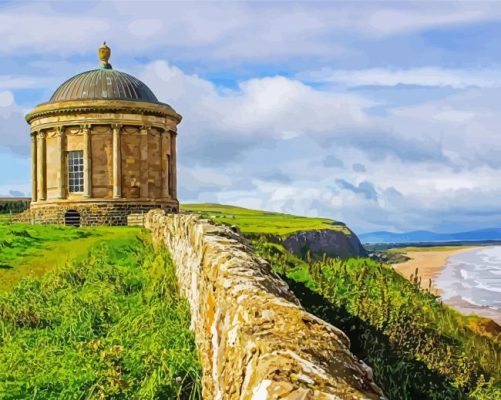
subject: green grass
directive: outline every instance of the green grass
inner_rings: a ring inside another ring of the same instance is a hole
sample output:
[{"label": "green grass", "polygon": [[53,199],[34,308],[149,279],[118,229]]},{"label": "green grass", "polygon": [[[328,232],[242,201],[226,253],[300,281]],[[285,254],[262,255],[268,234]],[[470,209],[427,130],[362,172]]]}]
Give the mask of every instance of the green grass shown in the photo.
[{"label": "green grass", "polygon": [[102,227],[78,229],[72,227],[17,224],[0,224],[0,291],[8,289],[21,279],[28,276],[40,276],[53,269],[63,266],[66,262],[84,257],[90,249],[98,243],[115,238],[124,238],[133,237],[139,228],[121,227]]},{"label": "green grass", "polygon": [[11,215],[9,214],[0,214],[0,225],[7,224],[5,223],[10,223],[11,217]]},{"label": "green grass", "polygon": [[24,279],[11,290],[0,294],[0,400],[19,399],[200,399],[200,367],[197,359],[193,334],[188,328],[190,320],[188,304],[178,296],[173,263],[165,252],[155,253],[148,241],[136,237],[131,231],[126,235],[117,235],[94,247],[88,256],[70,263],[37,279]]},{"label": "green grass", "polygon": [[311,218],[279,213],[254,210],[232,206],[215,204],[183,204],[180,209],[187,211],[195,212],[213,220],[217,223],[222,223],[237,226],[244,234],[261,234],[284,235],[300,231],[327,229],[341,231],[347,234],[351,234],[350,230],[342,224],[337,224],[334,220],[326,218]]},{"label": "green grass", "polygon": [[343,260],[325,259],[311,263],[300,260],[285,251],[281,245],[267,242],[265,238],[253,242],[259,254],[270,261],[274,269],[288,280],[291,288],[309,311],[333,324],[349,335],[352,345],[351,350],[373,368],[375,379],[391,400],[434,399],[438,400],[467,399],[487,400],[501,397],[501,342],[475,334],[469,327],[473,318],[463,316],[440,302],[438,298],[422,290],[402,277],[387,265],[368,259],[355,259]]}]

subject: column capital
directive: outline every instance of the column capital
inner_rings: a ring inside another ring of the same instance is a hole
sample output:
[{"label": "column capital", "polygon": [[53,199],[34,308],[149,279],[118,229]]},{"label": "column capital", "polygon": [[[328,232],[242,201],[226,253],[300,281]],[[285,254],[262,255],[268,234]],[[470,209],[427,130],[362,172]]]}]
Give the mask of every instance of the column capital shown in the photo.
[{"label": "column capital", "polygon": [[31,133],[30,131],[30,136],[32,141],[34,141],[38,138],[37,137],[38,132],[36,131],[32,131]]},{"label": "column capital", "polygon": [[45,140],[47,136],[47,133],[43,131],[39,131],[37,135],[37,139],[40,140],[38,141]]},{"label": "column capital", "polygon": [[140,133],[141,135],[145,135],[149,134],[151,129],[151,125],[144,125],[140,127]]},{"label": "column capital", "polygon": [[58,137],[62,137],[64,134],[64,127],[62,126],[59,126],[55,127],[55,135]]},{"label": "column capital", "polygon": [[90,124],[81,124],[80,127],[80,132],[86,134],[84,133],[89,133],[92,127],[92,125]]},{"label": "column capital", "polygon": [[111,126],[114,131],[116,131],[116,130],[120,131],[120,130],[123,126],[122,124],[114,123],[112,123]]}]

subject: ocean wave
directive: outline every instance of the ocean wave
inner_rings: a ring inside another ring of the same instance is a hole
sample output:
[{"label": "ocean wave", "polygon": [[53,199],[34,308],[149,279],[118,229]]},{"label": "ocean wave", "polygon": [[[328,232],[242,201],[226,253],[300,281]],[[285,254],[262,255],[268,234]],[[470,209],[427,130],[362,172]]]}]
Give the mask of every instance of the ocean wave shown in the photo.
[{"label": "ocean wave", "polygon": [[472,306],[484,309],[490,309],[496,311],[500,311],[501,309],[501,307],[498,307],[490,305],[480,304],[475,302],[472,298],[464,296],[459,296],[459,299],[464,302],[467,303]]},{"label": "ocean wave", "polygon": [[459,297],[461,300],[466,302],[474,306],[479,307],[486,307],[483,305],[475,302],[472,298],[464,296],[459,296]]},{"label": "ocean wave", "polygon": [[477,280],[473,280],[476,284],[475,288],[486,290],[492,292],[494,292],[501,293],[501,287],[494,286],[488,285],[484,283]]},{"label": "ocean wave", "polygon": [[468,303],[473,307],[488,307],[499,311],[501,308],[501,278],[501,246],[492,246],[460,253],[449,257],[445,266],[435,281],[435,286],[441,290],[444,301],[456,301]]}]

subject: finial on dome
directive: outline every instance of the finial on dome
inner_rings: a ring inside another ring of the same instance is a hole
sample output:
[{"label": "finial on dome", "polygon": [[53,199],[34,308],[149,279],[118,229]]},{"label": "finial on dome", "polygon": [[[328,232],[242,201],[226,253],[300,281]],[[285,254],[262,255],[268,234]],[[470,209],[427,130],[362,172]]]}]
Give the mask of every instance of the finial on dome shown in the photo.
[{"label": "finial on dome", "polygon": [[107,63],[111,55],[111,50],[106,44],[106,42],[102,42],[104,43],[99,47],[98,52],[98,56],[101,62],[101,64],[100,68],[107,69],[112,69],[112,68],[111,64]]}]

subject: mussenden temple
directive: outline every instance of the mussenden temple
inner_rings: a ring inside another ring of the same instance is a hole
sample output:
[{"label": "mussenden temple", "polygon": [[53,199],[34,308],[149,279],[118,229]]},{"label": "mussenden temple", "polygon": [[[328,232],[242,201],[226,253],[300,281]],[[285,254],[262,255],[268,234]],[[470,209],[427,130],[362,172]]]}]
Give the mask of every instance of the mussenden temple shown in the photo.
[{"label": "mussenden temple", "polygon": [[81,73],[64,82],[54,93],[48,102],[40,104],[25,117],[31,127],[32,149],[32,200],[30,208],[19,218],[32,223],[54,224],[93,225],[125,225],[129,214],[143,213],[156,207],[168,211],[178,211],[179,205],[176,192],[176,143],[177,127],[182,117],[170,106],[159,101],[149,87],[133,76],[113,69],[109,62],[111,51],[105,42],[97,51],[102,65],[97,69]]}]

